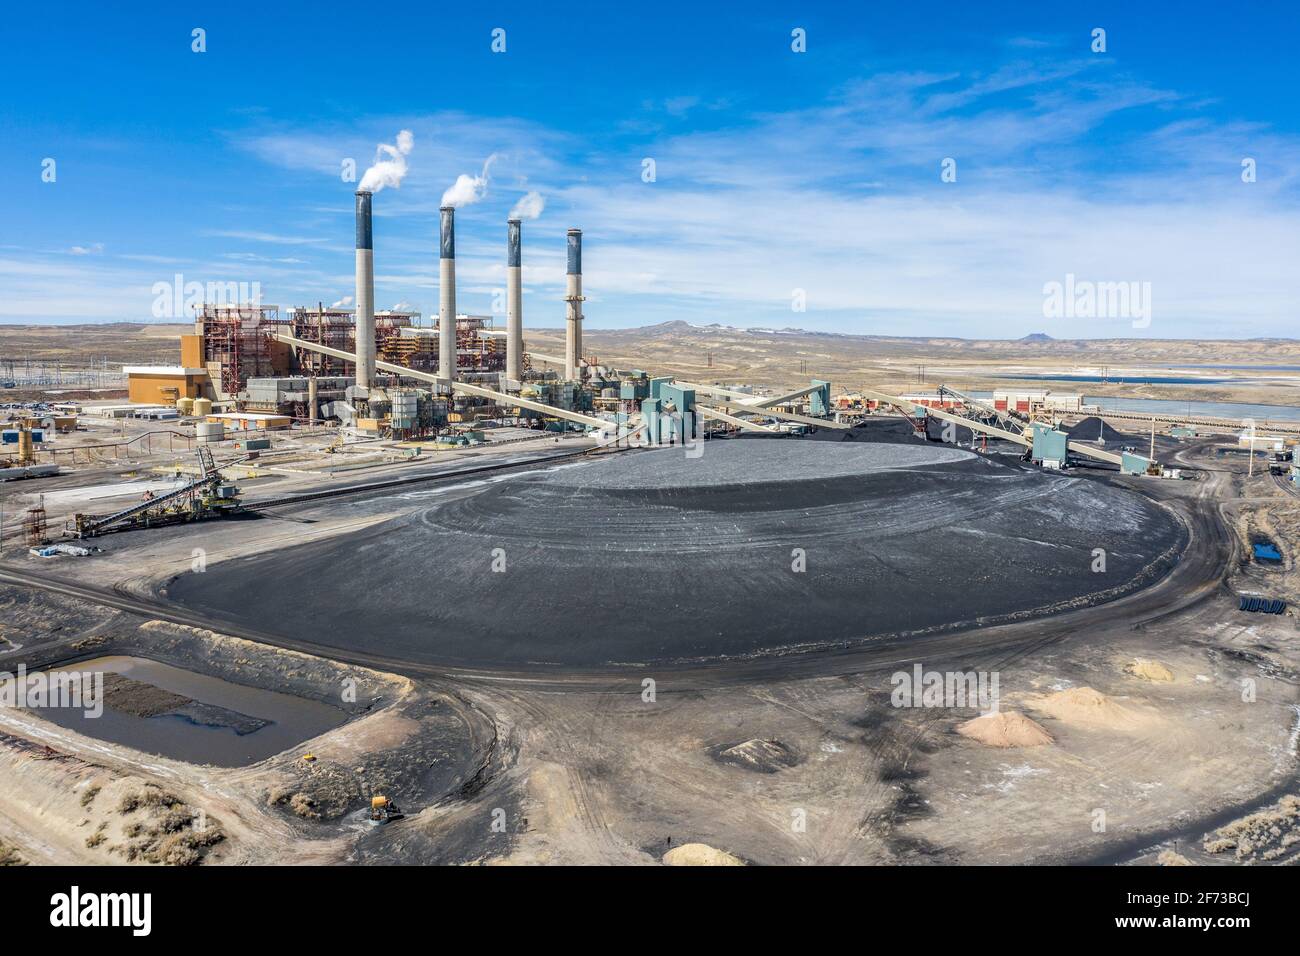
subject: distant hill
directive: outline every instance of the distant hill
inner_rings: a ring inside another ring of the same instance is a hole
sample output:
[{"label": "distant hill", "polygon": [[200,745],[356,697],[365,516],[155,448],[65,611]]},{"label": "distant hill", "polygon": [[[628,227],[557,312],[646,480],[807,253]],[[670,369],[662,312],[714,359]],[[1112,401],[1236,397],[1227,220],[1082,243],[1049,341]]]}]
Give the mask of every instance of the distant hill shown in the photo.
[{"label": "distant hill", "polygon": [[[584,330],[584,353],[614,367],[647,369],[702,383],[763,382],[778,386],[806,384],[811,377],[828,379],[841,388],[857,383],[891,384],[900,389],[932,388],[940,380],[979,389],[1008,376],[1055,369],[1067,373],[1083,370],[1166,366],[1300,364],[1300,340],[1188,340],[1132,338],[1091,339],[1057,339],[1041,331],[1016,339],[976,339],[821,332],[802,329],[738,328],[721,324],[695,325],[679,320],[639,328],[603,329],[588,324]],[[554,355],[563,354],[563,329],[525,329],[526,347]],[[1201,389],[1206,400],[1293,400],[1293,393],[1241,397],[1225,388],[1212,394]],[[1147,388],[1140,393],[1153,397],[1182,397],[1176,386]],[[1132,381],[1121,386],[1125,394],[1140,394]]]},{"label": "distant hill", "polygon": [[119,366],[125,364],[175,364],[180,358],[180,335],[193,329],[192,323],[162,323],[115,322],[68,325],[0,324],[0,360],[19,362],[60,362],[72,366]]},{"label": "distant hill", "polygon": [[[1189,357],[1200,354],[1197,350],[1206,343],[1213,343],[1218,350],[1262,353],[1275,348],[1287,353],[1300,354],[1300,338],[1214,339],[1164,339],[1129,337],[1101,338],[1056,338],[1045,332],[1035,332],[1018,338],[1008,339],[818,331],[793,327],[779,328],[755,327],[741,328],[723,324],[695,325],[682,320],[672,320],[651,325],[626,328],[601,328],[593,322],[584,323],[584,337],[594,335],[616,340],[628,340],[665,335],[701,341],[790,339],[871,343],[883,347],[898,345],[909,349],[922,348],[1017,352],[1022,349],[1042,350],[1045,355],[1095,349],[1131,353],[1135,359],[1148,352],[1147,361],[1160,361],[1164,352],[1181,347]],[[563,334],[563,327],[525,329],[525,333],[545,337]]]},{"label": "distant hill", "polygon": [[[1300,340],[1188,340],[1143,338],[1059,339],[1041,331],[1015,339],[981,339],[825,332],[794,328],[738,328],[723,324],[697,325],[677,320],[637,328],[602,329],[591,323],[584,328],[584,354],[616,368],[645,369],[703,383],[765,383],[775,387],[804,385],[811,378],[829,379],[839,388],[870,383],[905,390],[928,389],[940,382],[977,389],[1032,373],[1099,375],[1102,371],[1224,365],[1242,367],[1244,371],[1217,373],[1247,379],[1256,366],[1300,365]],[[67,367],[133,364],[173,364],[179,361],[179,335],[192,327],[187,324],[119,323],[71,326],[0,325],[0,362],[59,361]],[[1282,381],[1245,388],[1193,386],[1202,400],[1295,403],[1297,388]],[[1090,394],[1120,394],[1158,398],[1184,398],[1187,388],[1176,385],[1140,385],[1141,376],[1120,373],[1125,381],[1090,387]],[[525,328],[525,348],[541,354],[564,355],[564,329]],[[1061,389],[1079,391],[1080,385],[1062,380]]]}]

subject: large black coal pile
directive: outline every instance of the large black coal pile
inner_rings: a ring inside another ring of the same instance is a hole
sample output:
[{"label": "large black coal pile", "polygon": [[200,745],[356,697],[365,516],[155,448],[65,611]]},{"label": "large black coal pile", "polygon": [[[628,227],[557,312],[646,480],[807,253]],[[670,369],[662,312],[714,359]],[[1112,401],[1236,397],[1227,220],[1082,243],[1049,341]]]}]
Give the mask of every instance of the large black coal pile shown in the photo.
[{"label": "large black coal pile", "polygon": [[[424,662],[517,667],[540,663],[576,667],[735,657],[819,647],[1052,609],[1108,590],[1140,587],[1168,568],[1164,553],[1182,539],[1179,523],[1143,496],[1099,481],[1002,464],[944,444],[776,438],[708,441],[698,457],[681,448],[637,452],[502,480],[454,496],[435,491],[404,494],[414,513],[364,532],[209,566],[205,574],[184,574],[170,585],[171,598],[216,617],[310,641]],[[1107,550],[1107,572],[1092,573],[1095,548]],[[392,498],[347,507],[392,510]]]}]

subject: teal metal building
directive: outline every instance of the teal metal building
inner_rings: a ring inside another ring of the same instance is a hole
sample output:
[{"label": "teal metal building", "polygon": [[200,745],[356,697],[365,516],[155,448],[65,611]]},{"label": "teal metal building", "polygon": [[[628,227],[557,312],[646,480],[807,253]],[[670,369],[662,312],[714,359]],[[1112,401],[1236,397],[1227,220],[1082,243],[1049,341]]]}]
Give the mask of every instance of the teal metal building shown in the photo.
[{"label": "teal metal building", "polygon": [[1069,436],[1064,432],[1042,423],[1031,424],[1032,440],[1031,458],[1047,468],[1064,468],[1067,462]]},{"label": "teal metal building", "polygon": [[820,386],[817,391],[810,393],[809,398],[810,415],[815,417],[829,415],[831,406],[831,382],[823,380],[812,379],[810,383]]},{"label": "teal metal building", "polygon": [[1123,452],[1121,455],[1121,471],[1124,474],[1135,475],[1145,475],[1151,462],[1148,458],[1128,452]]}]

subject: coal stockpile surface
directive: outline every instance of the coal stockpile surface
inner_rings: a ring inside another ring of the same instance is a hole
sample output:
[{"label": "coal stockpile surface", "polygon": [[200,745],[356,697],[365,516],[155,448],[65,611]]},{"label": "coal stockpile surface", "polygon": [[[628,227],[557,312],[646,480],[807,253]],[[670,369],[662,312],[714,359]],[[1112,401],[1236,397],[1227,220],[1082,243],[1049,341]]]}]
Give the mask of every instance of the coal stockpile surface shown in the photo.
[{"label": "coal stockpile surface", "polygon": [[1088,416],[1066,430],[1070,440],[1089,444],[1106,449],[1127,446],[1138,446],[1144,439],[1120,432],[1102,419]]},{"label": "coal stockpile surface", "polygon": [[[1102,482],[1002,464],[947,445],[785,439],[707,441],[699,458],[680,448],[629,453],[486,484],[458,497],[403,495],[428,505],[374,530],[211,566],[203,574],[182,575],[169,585],[166,595],[186,606],[292,638],[416,661],[514,667],[539,664],[580,667],[741,657],[806,650],[1024,616],[1101,599],[1153,582],[1176,561],[1184,533],[1177,520],[1137,493]],[[1095,548],[1106,549],[1106,572],[1092,572]]]}]

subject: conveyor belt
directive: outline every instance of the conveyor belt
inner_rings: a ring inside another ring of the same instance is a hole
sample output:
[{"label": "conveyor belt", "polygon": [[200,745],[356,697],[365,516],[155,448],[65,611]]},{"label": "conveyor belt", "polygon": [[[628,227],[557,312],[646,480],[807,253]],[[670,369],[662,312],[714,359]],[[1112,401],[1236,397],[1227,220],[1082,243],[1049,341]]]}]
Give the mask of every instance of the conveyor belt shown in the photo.
[{"label": "conveyor belt", "polygon": [[[878,401],[895,406],[901,409],[912,409],[917,415],[927,415],[984,433],[992,437],[1014,442],[1031,448],[1033,443],[1031,439],[1022,434],[1018,434],[972,419],[950,413],[940,409],[930,408],[900,397],[869,389],[863,389],[862,394]],[[1067,446],[1069,450],[1081,456],[1116,465],[1123,465],[1121,456],[1094,448],[1078,442],[1068,442]]]},{"label": "conveyor belt", "polygon": [[243,502],[235,511],[257,511],[274,507],[304,503],[357,494],[362,494],[397,487],[446,479],[454,479],[560,462],[585,456],[596,449],[592,448],[557,455],[541,456],[525,460],[479,466],[454,470],[388,479],[362,484],[260,500]]}]

